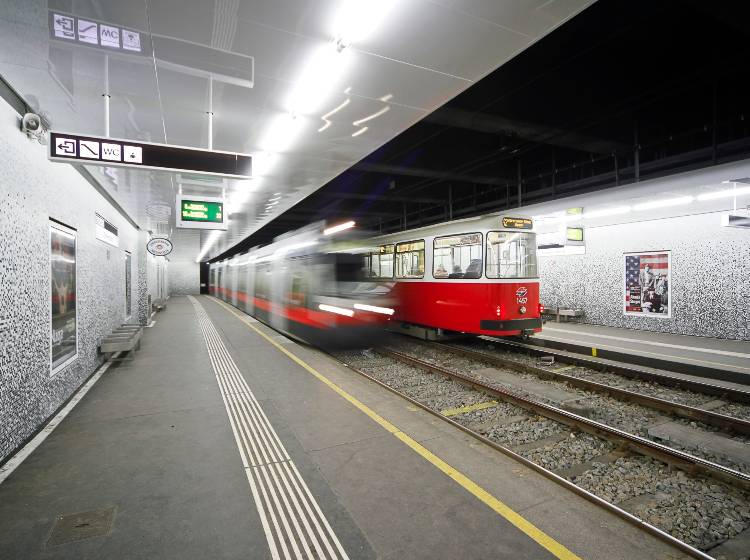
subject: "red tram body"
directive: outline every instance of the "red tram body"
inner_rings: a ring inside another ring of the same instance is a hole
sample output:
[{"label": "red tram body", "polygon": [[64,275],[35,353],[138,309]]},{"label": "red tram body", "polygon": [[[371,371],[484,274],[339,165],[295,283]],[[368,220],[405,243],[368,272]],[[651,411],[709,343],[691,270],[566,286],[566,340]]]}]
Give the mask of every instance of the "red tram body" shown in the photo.
[{"label": "red tram body", "polygon": [[529,335],[541,331],[542,326],[536,251],[536,237],[531,219],[493,215],[456,221],[378,237],[374,240],[379,252],[371,254],[367,264],[371,278],[394,281],[394,296],[398,303],[391,321],[393,327],[412,325],[434,330],[437,336],[447,331],[478,335],[507,336]]}]

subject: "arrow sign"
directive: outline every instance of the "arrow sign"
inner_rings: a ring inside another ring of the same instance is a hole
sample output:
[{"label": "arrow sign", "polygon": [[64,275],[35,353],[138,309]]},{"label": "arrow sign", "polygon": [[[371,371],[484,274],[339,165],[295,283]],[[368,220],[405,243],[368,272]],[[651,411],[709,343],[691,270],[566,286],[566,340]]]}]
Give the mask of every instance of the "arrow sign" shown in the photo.
[{"label": "arrow sign", "polygon": [[70,163],[79,162],[88,164],[198,173],[238,179],[251,179],[252,163],[251,156],[239,153],[207,150],[162,144],[54,132],[50,132],[50,160]]}]

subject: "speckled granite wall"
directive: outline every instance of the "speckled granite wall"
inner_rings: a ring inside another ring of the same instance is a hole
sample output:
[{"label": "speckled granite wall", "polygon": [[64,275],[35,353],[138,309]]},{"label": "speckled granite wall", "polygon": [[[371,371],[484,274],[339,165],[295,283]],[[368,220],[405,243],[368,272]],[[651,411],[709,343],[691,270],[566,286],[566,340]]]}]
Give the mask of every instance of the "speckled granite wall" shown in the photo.
[{"label": "speckled granite wall", "polygon": [[[664,220],[591,228],[586,230],[586,255],[540,258],[542,302],[549,307],[563,306],[583,309],[588,323],[682,334],[746,340],[750,339],[750,232],[741,229],[721,227],[719,213],[678,217]],[[668,319],[623,316],[624,252],[671,250],[672,269],[671,286],[672,317]]]},{"label": "speckled granite wall", "polygon": [[[0,221],[0,461],[18,446],[60,406],[101,363],[98,348],[100,340],[125,320],[125,249],[132,253],[132,301],[135,312],[138,303],[137,278],[137,255],[142,246],[138,241],[137,231],[69,165],[47,162],[45,147],[24,137],[18,128],[17,115],[0,100],[0,152],[4,156],[0,169],[0,203],[3,217]],[[50,270],[49,221],[51,217],[77,230],[78,359],[52,376],[50,374]],[[95,239],[95,213],[99,213],[119,229],[120,248],[113,247]]]},{"label": "speckled granite wall", "polygon": [[171,295],[200,294],[200,275],[199,264],[195,262],[196,255],[200,253],[200,230],[183,229],[176,232],[173,236],[174,250],[169,256],[169,290]]}]

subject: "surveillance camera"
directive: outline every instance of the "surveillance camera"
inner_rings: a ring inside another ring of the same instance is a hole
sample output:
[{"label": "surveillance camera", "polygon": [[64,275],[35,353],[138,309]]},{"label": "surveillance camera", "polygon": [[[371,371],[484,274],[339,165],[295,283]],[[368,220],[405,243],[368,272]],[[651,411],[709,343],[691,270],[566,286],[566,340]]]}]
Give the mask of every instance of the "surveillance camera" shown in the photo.
[{"label": "surveillance camera", "polygon": [[34,113],[26,113],[23,118],[22,123],[22,131],[30,136],[38,134],[42,128],[42,120],[40,116]]}]

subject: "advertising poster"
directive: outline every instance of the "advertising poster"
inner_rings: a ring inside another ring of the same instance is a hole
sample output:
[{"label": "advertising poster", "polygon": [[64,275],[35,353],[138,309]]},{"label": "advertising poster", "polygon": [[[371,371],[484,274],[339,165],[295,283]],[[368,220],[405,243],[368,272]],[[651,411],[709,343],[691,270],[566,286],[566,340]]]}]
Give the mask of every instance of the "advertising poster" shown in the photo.
[{"label": "advertising poster", "polygon": [[51,368],[53,373],[77,357],[76,283],[76,238],[74,233],[56,224],[50,224],[51,306]]},{"label": "advertising poster", "polygon": [[662,318],[671,318],[671,272],[670,251],[654,251],[641,253],[624,253],[625,276],[624,291],[624,314]]}]

